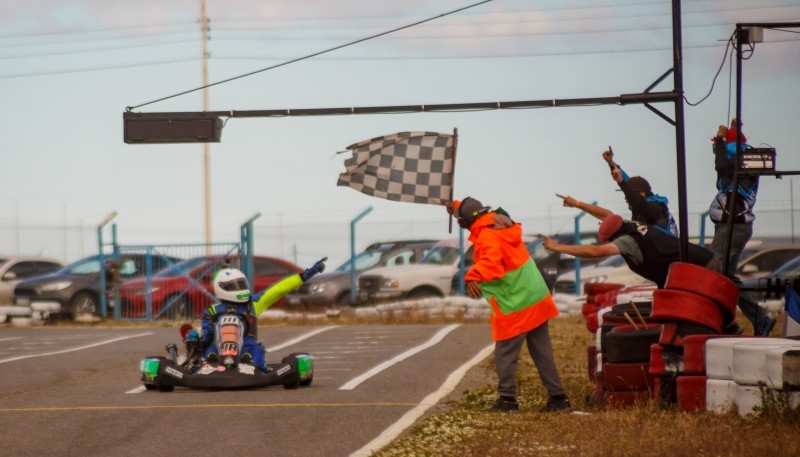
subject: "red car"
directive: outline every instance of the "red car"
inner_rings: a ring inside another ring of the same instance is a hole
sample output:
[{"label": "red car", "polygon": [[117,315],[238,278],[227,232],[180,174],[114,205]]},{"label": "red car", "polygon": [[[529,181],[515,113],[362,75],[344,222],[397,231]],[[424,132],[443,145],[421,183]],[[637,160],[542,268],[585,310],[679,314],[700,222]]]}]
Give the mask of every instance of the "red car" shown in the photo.
[{"label": "red car", "polygon": [[[151,278],[141,277],[125,281],[121,285],[120,290],[122,318],[146,318],[150,319],[167,318],[186,318],[199,317],[210,304],[218,302],[213,293],[212,279],[215,272],[220,269],[223,258],[219,256],[201,256],[179,262],[154,274]],[[286,276],[304,271],[299,267],[282,259],[263,256],[254,256],[254,273],[250,291],[254,294],[265,289]],[[238,257],[230,255],[227,259],[231,267],[240,268]],[[281,306],[282,300],[272,306]]]}]

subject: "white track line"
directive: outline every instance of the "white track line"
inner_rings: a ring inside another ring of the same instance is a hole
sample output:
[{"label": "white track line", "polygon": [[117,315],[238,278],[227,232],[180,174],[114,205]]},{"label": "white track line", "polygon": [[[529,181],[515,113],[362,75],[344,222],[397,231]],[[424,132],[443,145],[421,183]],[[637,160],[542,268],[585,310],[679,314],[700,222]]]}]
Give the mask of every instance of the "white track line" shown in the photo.
[{"label": "white track line", "polygon": [[23,338],[21,337],[10,337],[6,338],[0,338],[0,342],[8,341]]},{"label": "white track line", "polygon": [[406,429],[412,425],[418,419],[430,408],[435,405],[445,396],[451,392],[463,378],[468,370],[482,361],[492,353],[494,349],[494,343],[483,349],[470,360],[451,373],[439,389],[426,397],[415,407],[406,413],[393,424],[379,434],[378,437],[365,445],[360,449],[352,453],[350,457],[366,457],[371,455],[388,444],[396,438]]},{"label": "white track line", "polygon": [[398,355],[391,359],[380,364],[361,375],[349,381],[340,387],[339,390],[352,390],[366,380],[386,369],[438,343],[449,333],[461,325],[459,324],[452,324],[442,329],[438,332],[429,340],[423,344],[410,349],[405,352]]},{"label": "white track line", "polygon": [[61,354],[83,350],[128,339],[152,335],[154,332],[148,332],[144,333],[124,336],[111,339],[73,348],[50,352],[9,358],[0,360],[0,364],[20,360],[31,358],[48,356]]},{"label": "white track line", "polygon": [[282,344],[275,346],[270,347],[265,350],[268,352],[276,351],[295,344],[316,335],[340,326],[328,326],[307,333],[297,337]]},{"label": "white track line", "polygon": [[[299,336],[291,340],[285,342],[279,345],[273,346],[266,349],[267,352],[276,351],[295,344],[311,337],[332,329],[340,326],[329,326],[321,328],[315,330]],[[125,392],[127,394],[137,394],[146,391],[146,389],[144,386],[140,386]]]}]

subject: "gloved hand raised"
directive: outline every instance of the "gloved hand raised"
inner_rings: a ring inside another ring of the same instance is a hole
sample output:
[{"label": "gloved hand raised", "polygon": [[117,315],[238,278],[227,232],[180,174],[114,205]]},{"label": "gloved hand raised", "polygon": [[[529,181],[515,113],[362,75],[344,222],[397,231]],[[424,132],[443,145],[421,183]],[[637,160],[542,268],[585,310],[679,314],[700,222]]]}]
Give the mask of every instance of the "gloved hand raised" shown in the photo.
[{"label": "gloved hand raised", "polygon": [[324,262],[328,259],[325,257],[318,261],[312,266],[304,271],[304,272],[300,274],[302,280],[305,282],[315,275],[324,271],[325,270],[325,266]]}]

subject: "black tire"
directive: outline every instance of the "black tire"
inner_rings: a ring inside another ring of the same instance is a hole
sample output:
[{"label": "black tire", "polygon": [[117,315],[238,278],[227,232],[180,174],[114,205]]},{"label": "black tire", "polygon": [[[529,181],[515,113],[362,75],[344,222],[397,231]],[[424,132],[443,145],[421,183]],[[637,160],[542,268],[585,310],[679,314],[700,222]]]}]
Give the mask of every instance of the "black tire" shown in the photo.
[{"label": "black tire", "polygon": [[409,292],[408,297],[410,299],[418,299],[434,297],[443,297],[443,294],[439,291],[433,288],[429,287],[422,287],[413,290]]},{"label": "black tire", "polygon": [[351,297],[350,291],[348,290],[341,293],[340,293],[335,302],[337,306],[344,307],[350,307],[352,302]]},{"label": "black tire", "polygon": [[172,294],[165,299],[164,304],[172,304],[168,314],[172,316],[176,319],[188,318],[193,317],[192,308],[192,304],[187,294]]},{"label": "black tire", "polygon": [[649,362],[650,358],[650,345],[658,343],[661,331],[660,329],[643,329],[618,332],[610,332],[605,335],[605,349],[604,353],[608,362],[613,363],[626,363]]},{"label": "black tire", "polygon": [[171,392],[174,390],[174,386],[161,384],[159,383],[158,387],[158,391],[161,392]]},{"label": "black tire", "polygon": [[146,390],[155,390],[159,388],[156,385],[152,384],[144,384]]},{"label": "black tire", "polygon": [[90,314],[94,316],[99,315],[99,299],[93,292],[83,291],[74,295],[70,301],[70,312],[72,315],[73,319],[77,316],[83,314]]}]

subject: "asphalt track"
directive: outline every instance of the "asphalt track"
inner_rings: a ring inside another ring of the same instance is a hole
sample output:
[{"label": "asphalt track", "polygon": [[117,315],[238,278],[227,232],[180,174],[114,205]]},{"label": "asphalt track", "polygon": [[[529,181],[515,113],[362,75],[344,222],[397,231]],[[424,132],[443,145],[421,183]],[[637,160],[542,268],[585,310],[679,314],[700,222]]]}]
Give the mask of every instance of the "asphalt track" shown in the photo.
[{"label": "asphalt track", "polygon": [[470,379],[483,379],[483,364],[493,348],[487,324],[444,324],[438,325],[302,326],[262,326],[260,335],[268,349],[268,360],[275,362],[292,352],[309,352],[315,357],[315,377],[311,387],[286,391],[281,385],[253,390],[211,391],[177,388],[170,394],[144,390],[139,379],[139,361],[146,355],[165,355],[165,344],[181,340],[175,328],[130,328],[66,327],[0,328],[0,454],[7,456],[171,456],[175,455],[366,456],[410,428],[416,420],[469,387]]}]

